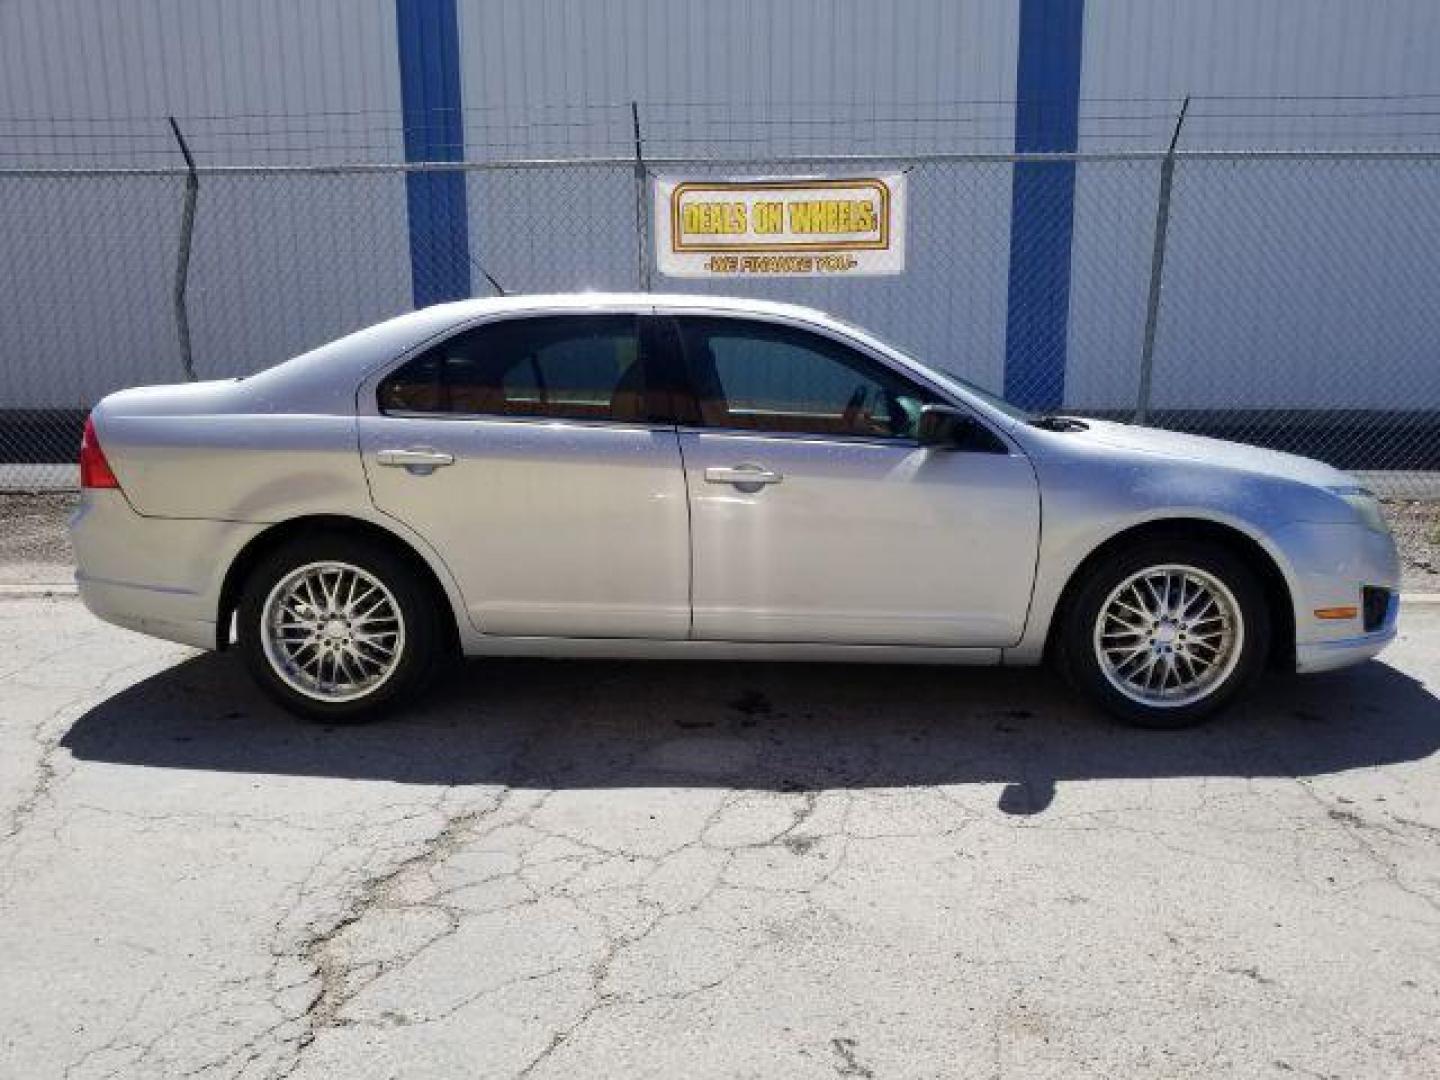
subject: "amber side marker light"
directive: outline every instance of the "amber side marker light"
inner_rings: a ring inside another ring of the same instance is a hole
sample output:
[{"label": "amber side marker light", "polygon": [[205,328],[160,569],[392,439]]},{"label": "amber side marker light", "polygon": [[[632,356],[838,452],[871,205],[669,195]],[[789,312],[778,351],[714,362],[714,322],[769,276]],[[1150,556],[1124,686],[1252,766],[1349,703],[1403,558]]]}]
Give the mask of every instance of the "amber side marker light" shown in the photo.
[{"label": "amber side marker light", "polygon": [[79,458],[81,488],[118,489],[120,485],[108,462],[98,440],[92,419],[87,417],[84,427]]},{"label": "amber side marker light", "polygon": [[1313,613],[1320,620],[1344,620],[1356,618],[1358,614],[1358,607],[1352,606],[1340,606],[1315,609]]}]

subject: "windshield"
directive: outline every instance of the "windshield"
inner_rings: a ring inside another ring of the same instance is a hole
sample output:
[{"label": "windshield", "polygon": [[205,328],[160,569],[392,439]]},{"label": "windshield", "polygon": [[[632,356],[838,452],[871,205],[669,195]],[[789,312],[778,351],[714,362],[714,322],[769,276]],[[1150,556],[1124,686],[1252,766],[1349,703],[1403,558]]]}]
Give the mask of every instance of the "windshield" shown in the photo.
[{"label": "windshield", "polygon": [[877,337],[863,328],[845,320],[832,317],[833,321],[872,346],[899,358],[919,368],[927,375],[943,385],[974,397],[1012,419],[1026,423],[1034,423],[1041,418],[1041,414],[1030,412],[1007,401],[1000,396],[946,370],[918,360],[911,354]]},{"label": "windshield", "polygon": [[968,393],[980,399],[985,403],[1014,419],[1029,423],[1037,419],[1038,415],[1012,404],[1000,396],[989,391],[968,380],[943,371],[935,371],[935,374],[956,385]]},{"label": "windshield", "polygon": [[833,320],[863,340],[918,367],[935,380],[979,399],[985,404],[1015,420],[1027,423],[1033,423],[1040,418],[1040,414],[1030,412],[1007,401],[1000,396],[946,370],[916,359],[913,355],[879,339],[863,328],[841,319]]},{"label": "windshield", "polygon": [[1012,419],[1031,424],[1039,418],[1039,414],[1033,413],[1008,402],[1002,397],[968,380],[943,369],[912,359],[911,362],[916,364],[935,380],[974,397]]}]

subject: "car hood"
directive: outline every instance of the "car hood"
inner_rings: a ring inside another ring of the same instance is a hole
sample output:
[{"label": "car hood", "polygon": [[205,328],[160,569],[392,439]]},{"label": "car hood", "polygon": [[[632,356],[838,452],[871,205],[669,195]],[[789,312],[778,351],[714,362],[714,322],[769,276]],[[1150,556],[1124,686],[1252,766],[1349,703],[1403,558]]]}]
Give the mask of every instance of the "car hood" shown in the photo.
[{"label": "car hood", "polygon": [[1067,433],[1066,437],[1113,448],[1159,455],[1172,459],[1192,461],[1323,487],[1333,487],[1353,484],[1354,480],[1343,472],[1322,462],[1301,456],[1203,436],[1108,421],[1086,419],[1087,431]]}]

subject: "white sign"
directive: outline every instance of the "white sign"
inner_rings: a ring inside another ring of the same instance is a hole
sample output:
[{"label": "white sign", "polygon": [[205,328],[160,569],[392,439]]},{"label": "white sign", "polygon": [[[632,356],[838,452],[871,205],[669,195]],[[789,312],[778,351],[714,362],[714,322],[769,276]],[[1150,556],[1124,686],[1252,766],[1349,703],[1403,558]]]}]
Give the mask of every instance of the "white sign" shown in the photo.
[{"label": "white sign", "polygon": [[702,181],[659,178],[655,186],[654,218],[658,268],[663,275],[683,277],[896,275],[904,271],[905,237],[905,179],[902,173],[865,178]]}]

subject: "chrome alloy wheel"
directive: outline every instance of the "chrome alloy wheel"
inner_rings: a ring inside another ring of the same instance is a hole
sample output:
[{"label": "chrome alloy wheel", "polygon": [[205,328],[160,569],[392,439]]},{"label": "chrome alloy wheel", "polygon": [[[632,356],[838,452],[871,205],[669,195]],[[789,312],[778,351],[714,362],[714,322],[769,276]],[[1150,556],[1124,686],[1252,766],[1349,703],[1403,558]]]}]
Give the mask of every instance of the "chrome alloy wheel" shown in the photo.
[{"label": "chrome alloy wheel", "polygon": [[405,647],[405,620],[395,596],[379,579],[363,569],[347,563],[326,561],[300,566],[281,578],[268,594],[261,613],[261,631],[264,654],[277,675],[294,690],[319,701],[334,702],[351,701],[374,692],[394,674]]},{"label": "chrome alloy wheel", "polygon": [[1160,565],[1144,569],[1123,580],[1101,604],[1094,629],[1094,649],[1103,674],[1114,687],[1131,700],[1149,707],[1169,708],[1185,706],[1205,698],[1225,682],[1239,661],[1244,641],[1244,621],[1237,601],[1227,586],[1214,575],[1189,565]]}]

